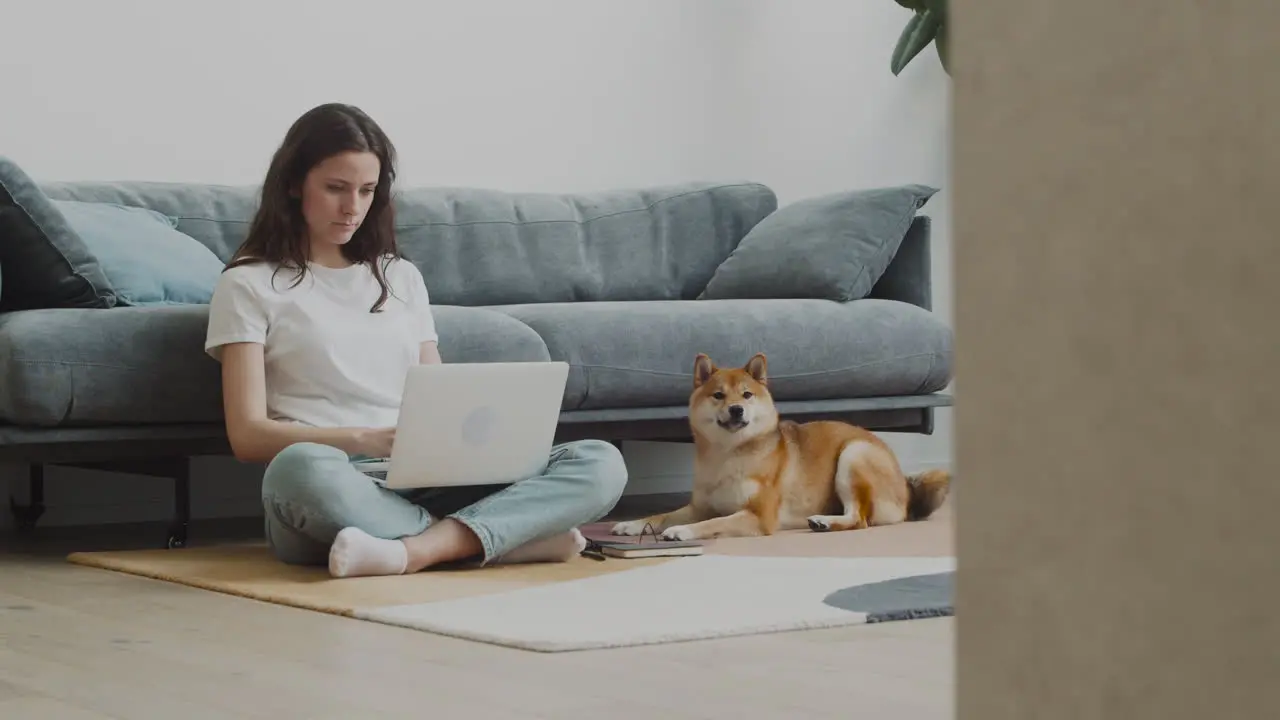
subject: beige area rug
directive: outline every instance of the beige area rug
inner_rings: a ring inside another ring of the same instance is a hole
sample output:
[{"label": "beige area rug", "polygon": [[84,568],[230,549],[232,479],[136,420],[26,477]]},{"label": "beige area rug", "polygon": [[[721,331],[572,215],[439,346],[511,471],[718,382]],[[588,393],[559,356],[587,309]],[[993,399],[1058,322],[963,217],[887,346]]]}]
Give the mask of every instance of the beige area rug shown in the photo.
[{"label": "beige area rug", "polygon": [[566,563],[547,563],[434,570],[414,575],[333,580],[325,568],[290,566],[275,560],[264,543],[189,548],[71,553],[67,560],[76,564],[137,575],[287,606],[354,617],[357,609],[439,601],[477,596],[584,578],[664,562],[659,559],[602,562],[580,557]]},{"label": "beige area rug", "polygon": [[[735,538],[710,541],[703,557],[595,560],[581,556],[569,562],[439,569],[408,576],[332,580],[324,568],[297,568],[276,561],[263,543],[132,551],[78,552],[67,556],[71,563],[148,577],[267,602],[533,650],[556,651],[642,644],[899,619],[915,613],[910,594],[880,615],[819,608],[824,593],[860,578],[867,582],[941,573],[951,565],[953,556],[951,510],[946,506],[930,521],[850,532],[821,533],[799,530],[761,538]],[[754,612],[741,601],[737,620],[718,611],[725,592],[748,593],[780,583],[758,584],[758,577],[792,578],[793,597],[761,595]],[[646,597],[640,610],[650,616],[592,626],[586,613],[564,613],[565,602],[605,608],[633,601]],[[646,573],[655,573],[649,581],[700,579],[683,584],[693,591],[679,594],[644,592]],[[508,616],[523,606],[522,622],[487,628],[485,617]],[[666,620],[681,616],[680,604],[700,604],[700,610],[684,610],[684,629],[668,627]],[[558,627],[548,615],[537,615],[539,605],[560,610]],[[652,604],[661,595],[675,605]],[[528,635],[533,626],[543,627],[540,635]],[[485,601],[451,602],[484,597]],[[621,573],[635,577],[609,579]],[[875,562],[849,562],[862,557]]]}]

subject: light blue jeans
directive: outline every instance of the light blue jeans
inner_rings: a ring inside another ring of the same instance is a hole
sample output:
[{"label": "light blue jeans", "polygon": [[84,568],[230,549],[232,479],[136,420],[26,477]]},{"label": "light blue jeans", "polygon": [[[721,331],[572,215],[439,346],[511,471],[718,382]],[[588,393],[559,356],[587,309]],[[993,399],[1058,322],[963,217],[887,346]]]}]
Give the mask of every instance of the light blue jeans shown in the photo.
[{"label": "light blue jeans", "polygon": [[627,471],[619,449],[604,441],[582,440],[553,446],[545,472],[517,484],[393,491],[382,487],[351,465],[351,456],[336,447],[313,443],[296,443],[284,449],[266,467],[262,487],[266,538],[276,557],[289,564],[326,565],[330,546],[340,530],[351,525],[379,538],[394,539],[420,534],[439,518],[451,517],[469,527],[481,542],[486,563],[523,544],[598,520],[614,508],[627,482]]}]

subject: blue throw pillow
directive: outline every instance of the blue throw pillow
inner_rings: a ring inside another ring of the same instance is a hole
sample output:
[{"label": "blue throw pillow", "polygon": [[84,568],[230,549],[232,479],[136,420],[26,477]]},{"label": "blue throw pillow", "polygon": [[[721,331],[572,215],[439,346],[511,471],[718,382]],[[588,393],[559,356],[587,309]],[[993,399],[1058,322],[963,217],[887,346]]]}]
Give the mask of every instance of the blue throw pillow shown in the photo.
[{"label": "blue throw pillow", "polygon": [[716,271],[698,299],[810,298],[849,302],[867,297],[894,258],[918,212],[939,189],[923,185],[913,184],[832,193],[800,200],[777,209],[753,227]]},{"label": "blue throw pillow", "polygon": [[174,219],[153,210],[110,203],[52,200],[67,222],[95,258],[122,305],[208,304],[224,264],[208,247],[178,230]]}]

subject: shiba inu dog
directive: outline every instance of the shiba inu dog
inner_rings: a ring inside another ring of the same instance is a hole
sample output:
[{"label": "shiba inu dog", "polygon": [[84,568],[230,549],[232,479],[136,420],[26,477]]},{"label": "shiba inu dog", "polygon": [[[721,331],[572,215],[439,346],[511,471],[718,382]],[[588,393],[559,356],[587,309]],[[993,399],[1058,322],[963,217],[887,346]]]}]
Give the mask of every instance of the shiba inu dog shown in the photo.
[{"label": "shiba inu dog", "polygon": [[620,523],[611,528],[614,535],[639,535],[648,525],[665,540],[693,540],[720,537],[768,535],[780,530],[808,528],[819,532],[856,529],[926,519],[942,505],[950,491],[950,473],[936,469],[913,476],[905,476],[894,453],[880,438],[864,428],[837,421],[796,422],[780,419],[768,389],[766,356],[758,352],[741,368],[718,368],[706,354],[696,355],[689,416],[696,452],[691,503],[672,512]]}]

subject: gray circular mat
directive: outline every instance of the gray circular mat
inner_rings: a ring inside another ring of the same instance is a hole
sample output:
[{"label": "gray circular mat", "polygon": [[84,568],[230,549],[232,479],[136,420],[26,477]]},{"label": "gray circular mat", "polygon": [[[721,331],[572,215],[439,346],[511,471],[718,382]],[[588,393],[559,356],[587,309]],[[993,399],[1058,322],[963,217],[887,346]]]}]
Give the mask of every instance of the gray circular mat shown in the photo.
[{"label": "gray circular mat", "polygon": [[824,604],[852,612],[867,613],[867,623],[928,617],[950,616],[954,614],[954,572],[941,573],[906,577],[880,582],[852,586],[838,590],[824,598]]}]

